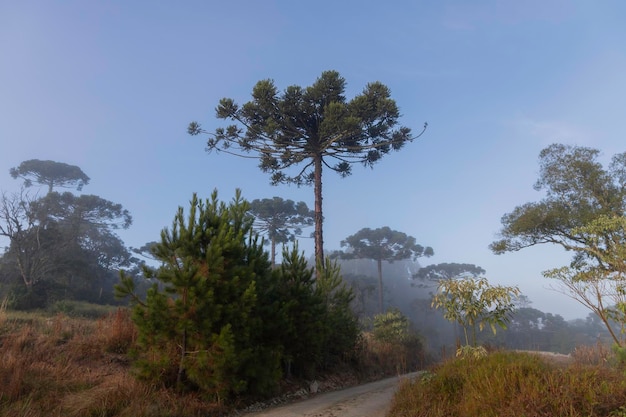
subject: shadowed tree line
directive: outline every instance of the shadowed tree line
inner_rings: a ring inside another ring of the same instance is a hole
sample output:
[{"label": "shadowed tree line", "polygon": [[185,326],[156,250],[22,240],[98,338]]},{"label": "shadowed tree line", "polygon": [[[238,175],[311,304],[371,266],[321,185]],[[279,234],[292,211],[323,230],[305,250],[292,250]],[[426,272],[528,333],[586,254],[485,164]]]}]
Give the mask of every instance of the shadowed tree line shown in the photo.
[{"label": "shadowed tree line", "polygon": [[[115,231],[128,228],[132,222],[131,214],[120,205],[94,195],[55,191],[57,187],[81,189],[89,183],[89,178],[79,167],[52,161],[35,159],[22,162],[19,166],[10,170],[11,177],[24,179],[24,184],[20,191],[15,193],[3,192],[0,201],[0,235],[8,239],[9,245],[0,259],[0,287],[13,306],[23,308],[43,308],[55,301],[67,299],[78,299],[104,303],[113,303],[112,290],[120,268],[128,268],[136,262]],[[38,186],[46,187],[46,194],[40,196],[31,189]]]}]

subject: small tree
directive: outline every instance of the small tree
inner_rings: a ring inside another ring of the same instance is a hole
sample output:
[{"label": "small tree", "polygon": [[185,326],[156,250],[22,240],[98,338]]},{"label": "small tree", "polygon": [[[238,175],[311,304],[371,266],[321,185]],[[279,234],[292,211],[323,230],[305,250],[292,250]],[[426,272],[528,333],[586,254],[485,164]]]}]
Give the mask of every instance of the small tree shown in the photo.
[{"label": "small tree", "polygon": [[458,323],[463,329],[466,345],[476,346],[476,330],[482,331],[487,324],[496,334],[496,325],[506,330],[506,325],[509,321],[514,310],[514,297],[520,294],[518,287],[496,286],[490,285],[486,278],[465,278],[463,279],[446,279],[439,282],[438,292],[433,296],[432,305],[435,309],[443,309],[444,317],[449,321]]},{"label": "small tree", "polygon": [[296,203],[292,200],[285,200],[279,197],[274,197],[271,199],[255,199],[250,204],[250,211],[255,218],[254,227],[258,232],[266,234],[271,245],[271,261],[273,268],[275,265],[276,243],[283,243],[294,242],[296,237],[302,234],[302,228],[314,225],[314,212],[308,208],[305,202],[300,202]]},{"label": "small tree", "polygon": [[210,200],[202,201],[194,193],[188,216],[180,207],[170,230],[166,228],[161,235],[161,241],[151,251],[162,265],[158,270],[145,269],[146,277],[158,280],[163,286],[153,285],[144,301],[134,291],[135,281],[122,273],[121,284],[116,287],[118,296],[130,296],[134,307],[133,318],[139,329],[139,345],[145,352],[138,364],[148,378],[168,381],[179,386],[195,385],[220,400],[237,393],[265,393],[276,385],[280,372],[280,353],[266,343],[261,343],[265,334],[263,317],[260,313],[260,306],[267,301],[267,293],[258,289],[267,286],[271,270],[268,258],[252,229],[252,221],[248,214],[249,207],[237,190],[236,197],[229,205],[219,202],[215,191]]},{"label": "small tree", "polygon": [[350,236],[341,242],[341,247],[347,247],[347,251],[334,253],[334,255],[345,259],[370,259],[375,260],[377,264],[379,287],[379,312],[383,313],[383,285],[382,262],[385,261],[390,262],[412,258],[414,260],[422,256],[431,256],[435,253],[431,247],[424,247],[416,243],[416,239],[401,232],[392,230],[388,227],[375,229],[365,228]]}]

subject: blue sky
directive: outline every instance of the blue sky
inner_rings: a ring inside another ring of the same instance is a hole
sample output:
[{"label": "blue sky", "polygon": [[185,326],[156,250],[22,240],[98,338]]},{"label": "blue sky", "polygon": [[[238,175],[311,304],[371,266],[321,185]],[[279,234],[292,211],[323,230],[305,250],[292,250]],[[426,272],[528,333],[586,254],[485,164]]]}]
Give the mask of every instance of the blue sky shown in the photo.
[{"label": "blue sky", "polygon": [[[134,248],[157,238],[161,229],[170,225],[178,205],[187,206],[193,191],[206,198],[216,188],[221,199],[229,200],[239,187],[248,200],[278,196],[314,204],[311,187],[272,187],[253,161],[204,152],[204,139],[186,135],[187,123],[196,120],[209,130],[224,124],[213,116],[218,99],[229,96],[241,104],[249,99],[254,83],[271,77],[281,90],[290,85],[310,86],[323,70],[336,69],[348,82],[347,98],[359,93],[368,82],[380,81],[389,86],[401,110],[403,124],[418,131],[426,120],[430,125],[424,136],[398,153],[387,155],[372,170],[355,166],[353,176],[342,179],[327,171],[324,178],[325,249],[338,249],[340,240],[364,227],[391,227],[416,237],[419,243],[433,247],[436,255],[421,263],[460,262],[482,265],[490,282],[519,286],[538,309],[571,318],[587,316],[587,310],[548,288],[551,283],[540,272],[566,263],[570,257],[558,248],[539,247],[497,257],[487,249],[499,230],[501,216],[520,204],[543,197],[531,187],[537,178],[539,151],[554,142],[598,147],[606,160],[624,149],[624,111],[626,104],[626,3],[616,0],[598,2],[580,1],[363,1],[162,1],[0,1],[0,190],[15,191],[20,185],[8,175],[9,169],[28,159],[49,159],[80,166],[92,179],[83,191],[123,204],[134,216],[134,225],[119,235]],[[299,245],[312,255],[313,242],[307,238]]]}]

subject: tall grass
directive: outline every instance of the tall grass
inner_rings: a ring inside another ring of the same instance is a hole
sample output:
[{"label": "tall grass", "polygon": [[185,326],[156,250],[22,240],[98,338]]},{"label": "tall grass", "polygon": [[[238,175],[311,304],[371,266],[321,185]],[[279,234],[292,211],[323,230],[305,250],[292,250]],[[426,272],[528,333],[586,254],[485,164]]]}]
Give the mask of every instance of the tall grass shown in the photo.
[{"label": "tall grass", "polygon": [[[46,312],[20,312],[8,310],[0,303],[0,417],[42,417],[69,416],[146,417],[175,416],[186,417],[223,415],[228,410],[210,402],[193,392],[179,393],[157,385],[151,385],[135,378],[130,358],[137,334],[128,309],[106,309],[81,303],[66,303]],[[350,384],[411,370],[421,365],[425,359],[421,347],[395,346],[379,342],[366,335],[357,349],[338,370],[337,374],[328,376],[327,387],[339,388],[346,380]],[[285,390],[302,390],[297,381],[285,381]]]},{"label": "tall grass", "polygon": [[606,416],[615,415],[626,402],[626,381],[623,371],[612,366],[583,364],[557,365],[535,354],[510,352],[494,352],[483,358],[467,358],[451,360],[435,367],[420,378],[402,385],[394,399],[389,417],[483,416],[488,417],[554,416],[573,417]]},{"label": "tall grass", "polygon": [[0,415],[4,417],[85,416],[205,416],[216,415],[216,407],[205,402],[193,395],[175,396],[160,387],[149,386],[136,380],[130,371],[130,366],[126,353],[136,338],[136,330],[126,309],[116,309],[98,320],[79,318],[71,318],[64,314],[57,314],[51,317],[38,314],[13,312],[2,309],[0,313]]}]

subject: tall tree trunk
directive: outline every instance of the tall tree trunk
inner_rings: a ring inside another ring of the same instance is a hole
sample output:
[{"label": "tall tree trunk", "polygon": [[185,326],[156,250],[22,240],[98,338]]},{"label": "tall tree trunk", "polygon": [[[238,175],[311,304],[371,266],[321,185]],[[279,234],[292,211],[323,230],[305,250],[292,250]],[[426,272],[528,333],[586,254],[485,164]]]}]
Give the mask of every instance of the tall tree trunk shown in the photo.
[{"label": "tall tree trunk", "polygon": [[378,274],[379,288],[379,311],[382,315],[383,311],[383,287],[382,266],[382,260],[378,258],[377,263]]},{"label": "tall tree trunk", "polygon": [[271,240],[271,264],[273,269],[276,267],[275,262],[276,243],[276,241],[275,237],[272,237]]},{"label": "tall tree trunk", "polygon": [[317,277],[319,277],[324,264],[323,235],[323,222],[322,199],[322,155],[317,155],[314,160],[314,207],[315,231],[314,235],[315,239],[315,249],[316,271]]}]

